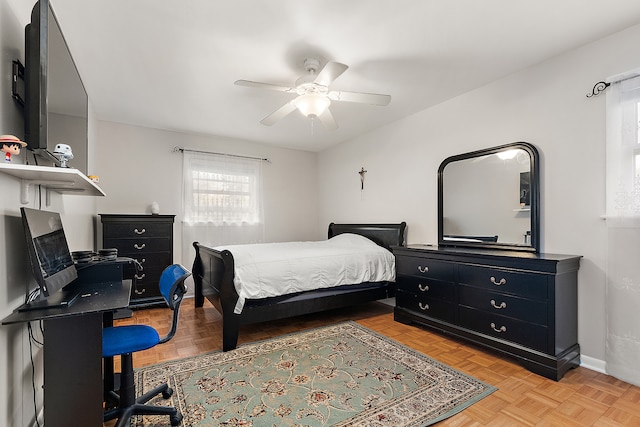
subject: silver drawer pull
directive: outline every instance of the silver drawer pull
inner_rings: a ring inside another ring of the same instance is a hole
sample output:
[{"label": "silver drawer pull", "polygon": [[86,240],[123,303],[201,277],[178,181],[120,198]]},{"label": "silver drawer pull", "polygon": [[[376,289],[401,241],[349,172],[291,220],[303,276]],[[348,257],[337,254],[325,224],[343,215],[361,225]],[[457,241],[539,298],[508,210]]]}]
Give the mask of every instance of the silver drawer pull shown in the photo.
[{"label": "silver drawer pull", "polygon": [[145,248],[146,244],[138,245],[137,243],[133,245],[136,249],[140,250]]},{"label": "silver drawer pull", "polygon": [[501,302],[500,305],[497,305],[495,300],[492,299],[490,302],[493,307],[497,309],[503,309],[507,307],[507,306],[506,302]]},{"label": "silver drawer pull", "polygon": [[492,276],[491,275],[490,281],[495,285],[500,286],[506,284],[506,279],[503,278],[498,281],[496,281],[496,278]]},{"label": "silver drawer pull", "polygon": [[143,264],[146,263],[146,259],[143,258],[142,260],[134,259],[136,271],[143,271],[144,269],[144,268]]},{"label": "silver drawer pull", "polygon": [[138,296],[139,295],[143,294],[146,290],[146,287],[145,289],[139,290],[136,289],[135,292]]},{"label": "silver drawer pull", "polygon": [[507,331],[507,328],[504,326],[499,327],[501,328],[497,328],[495,323],[492,322],[490,325],[492,329],[496,332],[502,333]]},{"label": "silver drawer pull", "polygon": [[133,231],[135,231],[133,232],[139,235],[144,234],[146,231],[147,230],[143,228],[142,230],[138,230],[136,227]]},{"label": "silver drawer pull", "polygon": [[428,304],[424,304],[421,302],[419,302],[419,305],[420,309],[424,311],[429,310],[429,306]]},{"label": "silver drawer pull", "polygon": [[418,287],[420,291],[425,292],[430,290],[429,285],[426,285],[418,284]]},{"label": "silver drawer pull", "polygon": [[418,265],[417,268],[420,273],[425,273],[429,271],[429,270],[428,266],[423,267],[420,265]]},{"label": "silver drawer pull", "polygon": [[134,276],[135,279],[140,280],[144,278],[145,276],[144,272],[143,274],[139,276],[140,275],[136,274]]}]

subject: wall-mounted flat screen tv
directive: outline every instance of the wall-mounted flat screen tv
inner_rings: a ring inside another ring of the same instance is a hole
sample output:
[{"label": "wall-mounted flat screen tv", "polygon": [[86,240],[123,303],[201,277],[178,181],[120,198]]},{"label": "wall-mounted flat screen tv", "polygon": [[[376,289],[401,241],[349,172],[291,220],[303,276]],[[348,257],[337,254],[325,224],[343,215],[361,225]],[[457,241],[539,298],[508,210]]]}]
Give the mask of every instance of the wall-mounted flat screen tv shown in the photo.
[{"label": "wall-mounted flat screen tv", "polygon": [[52,154],[57,144],[66,144],[71,147],[74,158],[68,161],[67,166],[77,169],[86,174],[87,170],[88,121],[88,96],[78,71],[49,0],[39,0],[32,9],[31,22],[25,29],[25,141],[29,150],[35,154],[34,160],[37,164],[51,166],[59,160]]}]

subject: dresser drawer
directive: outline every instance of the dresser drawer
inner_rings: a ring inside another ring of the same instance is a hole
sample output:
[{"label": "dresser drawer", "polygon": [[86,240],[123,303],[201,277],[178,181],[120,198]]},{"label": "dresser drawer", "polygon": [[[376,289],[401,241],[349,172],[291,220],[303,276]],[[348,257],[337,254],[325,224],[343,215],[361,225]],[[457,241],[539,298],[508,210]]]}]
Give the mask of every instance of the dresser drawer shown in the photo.
[{"label": "dresser drawer", "polygon": [[125,275],[129,276],[129,278],[133,279],[133,283],[131,297],[135,299],[143,297],[153,297],[161,295],[159,287],[159,283],[162,272],[166,267],[158,263],[145,267],[141,271],[136,271],[132,269],[125,271]]},{"label": "dresser drawer", "polygon": [[547,340],[548,328],[544,326],[534,324],[503,316],[488,313],[471,308],[459,306],[459,324],[463,327],[490,336],[517,343],[530,348],[543,352],[548,352]]},{"label": "dresser drawer", "polygon": [[131,294],[131,299],[137,300],[143,298],[149,298],[162,297],[159,287],[159,281],[157,280],[150,281],[146,282],[139,280],[134,282],[132,287]]},{"label": "dresser drawer", "polygon": [[462,265],[458,271],[458,279],[459,283],[478,287],[486,289],[533,299],[544,300],[548,299],[547,282],[547,277],[542,274],[525,273],[482,267]]},{"label": "dresser drawer", "polygon": [[132,258],[139,262],[140,266],[138,270],[136,270],[135,266],[131,264],[126,266],[124,272],[125,278],[133,278],[135,274],[140,280],[143,274],[145,278],[154,277],[159,278],[163,270],[172,263],[172,257],[170,252],[162,252],[158,253],[152,253],[138,254],[130,258]]},{"label": "dresser drawer", "polygon": [[105,233],[111,238],[151,237],[163,236],[168,236],[172,235],[173,223],[148,222],[142,221],[133,221],[129,223],[111,223],[105,226]]},{"label": "dresser drawer", "polygon": [[405,276],[401,276],[397,279],[396,288],[399,290],[419,296],[431,297],[451,302],[455,302],[455,289],[454,285],[448,282],[444,282],[425,278],[420,278]]},{"label": "dresser drawer", "polygon": [[171,252],[172,248],[172,241],[168,238],[139,238],[116,239],[106,238],[105,237],[104,242],[105,247],[118,248],[118,256],[126,256],[134,258],[140,253],[161,252]]},{"label": "dresser drawer", "polygon": [[[162,270],[172,263],[172,257],[170,252],[164,251],[166,252],[145,252],[135,253],[134,256],[129,256],[139,262],[141,268],[140,272],[144,272],[153,269],[158,269]],[[130,266],[131,271],[135,271],[134,266]]]},{"label": "dresser drawer", "polygon": [[449,322],[453,322],[455,318],[456,305],[452,303],[426,296],[419,296],[399,290],[396,293],[396,306],[427,316],[443,320]]},{"label": "dresser drawer", "polygon": [[398,256],[396,259],[396,265],[397,273],[401,275],[409,275],[418,277],[422,277],[447,281],[452,281],[454,276],[454,265],[451,263],[416,257]]},{"label": "dresser drawer", "polygon": [[489,291],[464,285],[460,285],[459,290],[459,304],[477,309],[488,313],[506,316],[531,323],[535,323],[544,326],[548,326],[547,307],[547,303],[541,301],[521,298],[502,293]]}]

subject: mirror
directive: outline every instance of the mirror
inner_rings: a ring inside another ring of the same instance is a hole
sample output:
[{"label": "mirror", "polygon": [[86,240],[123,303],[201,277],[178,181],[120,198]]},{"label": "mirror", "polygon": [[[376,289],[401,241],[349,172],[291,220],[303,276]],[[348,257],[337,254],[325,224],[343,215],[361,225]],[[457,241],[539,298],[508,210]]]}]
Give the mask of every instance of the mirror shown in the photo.
[{"label": "mirror", "polygon": [[539,252],[539,158],[537,149],[526,141],[509,144],[449,157],[442,162],[438,171],[438,242],[440,246],[474,247]]}]

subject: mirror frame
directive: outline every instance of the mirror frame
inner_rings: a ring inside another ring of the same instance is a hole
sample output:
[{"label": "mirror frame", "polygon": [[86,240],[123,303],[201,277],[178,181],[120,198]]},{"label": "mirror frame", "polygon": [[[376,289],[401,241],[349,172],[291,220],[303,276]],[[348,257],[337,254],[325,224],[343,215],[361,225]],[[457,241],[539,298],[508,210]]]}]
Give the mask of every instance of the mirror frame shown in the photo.
[{"label": "mirror frame", "polygon": [[[534,252],[536,253],[540,251],[540,182],[539,165],[540,163],[538,151],[532,144],[525,142],[516,142],[512,143],[475,151],[452,156],[445,159],[441,164],[438,170],[438,245],[445,247],[464,247]],[[489,242],[459,242],[445,241],[443,236],[443,224],[444,196],[443,192],[444,178],[443,174],[446,166],[453,162],[494,154],[503,151],[513,149],[521,149],[528,153],[530,157],[530,198],[531,244],[528,246],[511,243]]]}]

